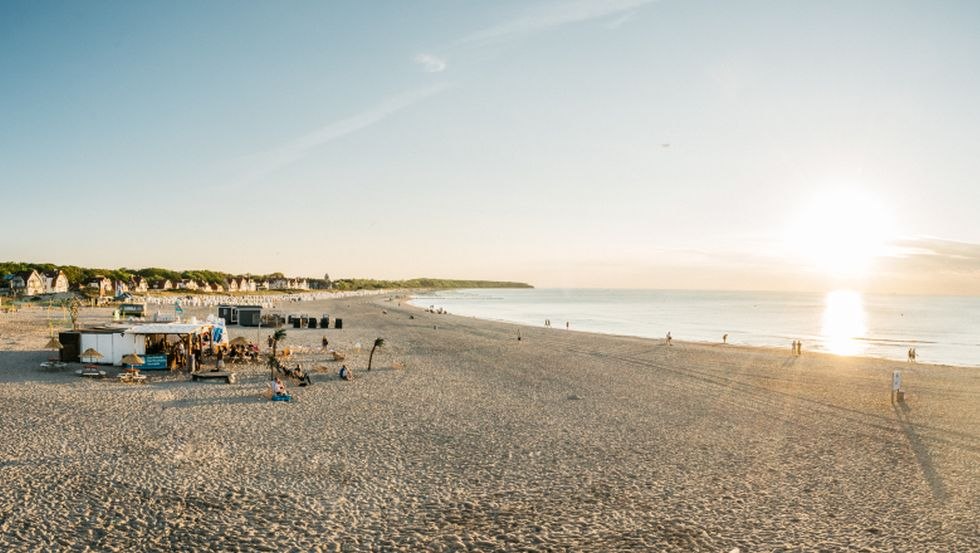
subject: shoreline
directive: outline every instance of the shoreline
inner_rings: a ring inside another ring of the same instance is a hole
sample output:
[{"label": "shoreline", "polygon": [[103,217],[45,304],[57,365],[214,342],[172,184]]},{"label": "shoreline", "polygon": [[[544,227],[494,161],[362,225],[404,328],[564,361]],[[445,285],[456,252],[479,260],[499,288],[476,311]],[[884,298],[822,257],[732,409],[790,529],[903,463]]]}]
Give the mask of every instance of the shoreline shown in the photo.
[{"label": "shoreline", "polygon": [[[968,369],[980,369],[980,363],[964,363],[936,361],[908,363],[906,358],[901,354],[888,355],[865,352],[854,354],[835,353],[819,347],[821,336],[803,336],[804,355],[819,354],[842,358],[855,358],[887,361],[904,365],[928,365],[958,367]],[[733,337],[730,333],[730,341],[726,344],[719,340],[707,339],[683,339],[684,343],[705,345],[734,346],[778,351],[790,348],[790,342],[795,339],[790,336],[785,337],[785,346],[774,341],[769,343],[753,343],[739,342],[737,333]],[[497,318],[486,316],[452,313],[458,316],[484,321],[509,324],[524,328],[540,328],[557,331],[565,331],[560,326],[546,327],[541,324],[512,319]],[[907,340],[898,340],[887,338],[853,338],[856,342],[870,345],[901,344],[901,348],[917,347],[936,343],[931,341],[915,339]],[[665,337],[643,334],[633,334],[593,329],[578,329],[573,326],[569,331],[606,336],[636,338],[664,342]],[[424,311],[428,308],[411,302],[418,301],[443,299],[436,297],[419,297],[412,295],[407,303]],[[817,347],[811,349],[807,347],[807,340],[818,343]],[[680,342],[675,336],[673,342]]]},{"label": "shoreline", "polygon": [[[447,312],[442,315],[451,316],[478,321],[512,326],[517,328],[541,330],[548,332],[571,332],[589,336],[639,340],[648,342],[652,345],[665,345],[665,339],[638,335],[610,333],[590,330],[566,329],[555,327],[551,328],[507,320],[455,314]],[[810,356],[822,356],[827,358],[844,360],[849,359],[896,363],[904,367],[941,367],[954,369],[973,370],[980,369],[980,365],[975,366],[944,363],[919,362],[911,363],[898,359],[868,355],[843,355],[817,350],[805,350],[801,357]],[[731,342],[727,343],[695,340],[682,340],[674,338],[673,343],[682,345],[750,350],[776,355],[785,354],[789,347],[783,347],[771,345],[759,345]],[[408,307],[427,313],[425,308],[405,302]]]}]

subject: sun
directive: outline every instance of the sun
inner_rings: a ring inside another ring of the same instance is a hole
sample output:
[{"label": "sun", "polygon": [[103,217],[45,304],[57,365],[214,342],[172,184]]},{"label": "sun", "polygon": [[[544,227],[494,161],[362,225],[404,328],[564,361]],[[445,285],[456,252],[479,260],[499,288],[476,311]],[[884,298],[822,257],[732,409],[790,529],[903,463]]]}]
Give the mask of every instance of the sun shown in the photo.
[{"label": "sun", "polygon": [[834,277],[862,277],[869,274],[874,258],[886,254],[888,244],[894,235],[892,214],[883,203],[868,193],[851,188],[820,192],[798,210],[789,226],[786,243],[790,256],[801,261],[812,269]]}]

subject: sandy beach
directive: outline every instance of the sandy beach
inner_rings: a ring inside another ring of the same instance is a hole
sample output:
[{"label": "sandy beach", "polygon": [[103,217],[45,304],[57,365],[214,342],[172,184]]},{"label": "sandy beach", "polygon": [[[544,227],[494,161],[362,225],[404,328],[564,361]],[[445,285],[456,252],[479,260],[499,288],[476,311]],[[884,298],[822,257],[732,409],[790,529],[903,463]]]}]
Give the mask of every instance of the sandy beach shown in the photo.
[{"label": "sandy beach", "polygon": [[[237,384],[191,382],[187,374],[153,373],[145,386],[81,379],[70,369],[42,370],[50,324],[64,329],[62,313],[33,308],[0,315],[0,483],[0,549],[15,551],[149,551],[172,550],[271,551],[785,551],[980,551],[980,370],[814,354],[795,357],[785,350],[685,343],[587,334],[555,328],[532,328],[424,312],[384,296],[303,302],[285,309],[344,318],[344,330],[288,330],[284,346],[300,350],[293,361],[316,368],[310,388],[289,387],[297,400],[284,404],[261,399],[269,371],[259,366],[239,366]],[[358,378],[341,382],[319,344],[325,334]],[[890,383],[893,369],[902,369],[906,403],[891,404]],[[107,322],[109,309],[83,309],[82,323]],[[266,330],[230,327],[231,336],[261,337],[264,350]],[[367,373],[368,351],[376,336],[387,340]],[[209,314],[204,307],[188,310],[186,316]]]}]

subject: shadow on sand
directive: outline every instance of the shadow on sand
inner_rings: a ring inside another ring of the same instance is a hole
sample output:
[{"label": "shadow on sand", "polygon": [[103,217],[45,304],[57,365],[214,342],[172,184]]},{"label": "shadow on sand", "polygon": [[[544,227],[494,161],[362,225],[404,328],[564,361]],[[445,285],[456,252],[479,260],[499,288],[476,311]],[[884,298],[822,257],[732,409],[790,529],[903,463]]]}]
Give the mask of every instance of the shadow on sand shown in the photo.
[{"label": "shadow on sand", "polygon": [[934,499],[945,503],[947,499],[947,493],[941,477],[936,470],[931,456],[928,449],[922,441],[916,430],[916,426],[908,420],[910,409],[906,403],[900,402],[893,405],[897,420],[903,432],[907,439],[925,479],[929,486]]}]

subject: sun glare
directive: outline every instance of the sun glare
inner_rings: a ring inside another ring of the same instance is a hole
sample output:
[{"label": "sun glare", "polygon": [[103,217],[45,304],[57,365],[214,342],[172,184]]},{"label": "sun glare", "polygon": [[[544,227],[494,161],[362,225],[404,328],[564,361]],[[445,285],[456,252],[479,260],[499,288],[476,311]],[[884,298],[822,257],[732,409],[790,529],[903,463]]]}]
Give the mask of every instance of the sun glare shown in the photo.
[{"label": "sun glare", "polygon": [[863,352],[864,346],[859,339],[864,337],[867,331],[862,297],[859,293],[848,290],[837,290],[827,294],[825,298],[825,307],[822,324],[822,334],[826,342],[827,349],[832,353],[839,355],[855,355]]},{"label": "sun glare", "polygon": [[793,256],[820,272],[837,277],[861,277],[867,275],[871,268],[874,258],[885,253],[889,239],[894,236],[892,219],[886,208],[872,196],[851,190],[821,193],[804,206],[790,225],[786,246]]}]

